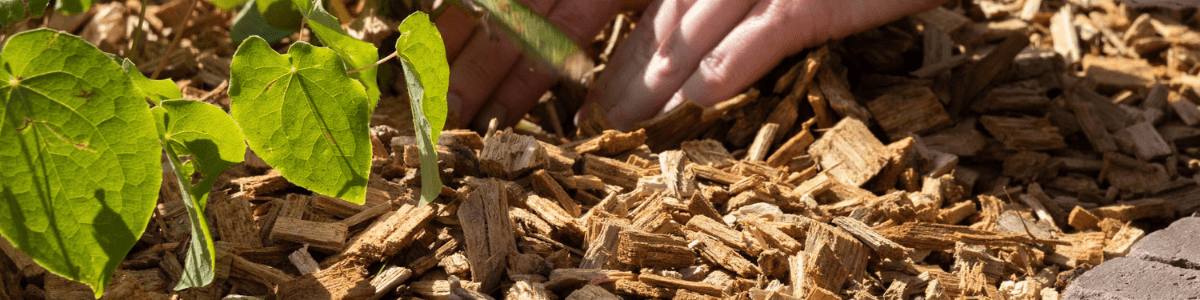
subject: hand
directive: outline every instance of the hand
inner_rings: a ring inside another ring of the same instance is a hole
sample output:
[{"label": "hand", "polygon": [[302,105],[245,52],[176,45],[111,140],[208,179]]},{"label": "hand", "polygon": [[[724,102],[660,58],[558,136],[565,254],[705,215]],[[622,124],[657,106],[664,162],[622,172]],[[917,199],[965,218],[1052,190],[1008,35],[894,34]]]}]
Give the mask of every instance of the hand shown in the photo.
[{"label": "hand", "polygon": [[622,130],[632,129],[637,123],[669,110],[688,100],[704,106],[711,106],[740,92],[762,76],[783,59],[804,49],[898,19],[904,16],[934,8],[946,0],[656,0],[647,9],[637,26],[616,50],[614,57],[592,87],[576,120],[582,121],[593,106],[598,106],[613,126]]},{"label": "hand", "polygon": [[[490,28],[475,26],[480,23],[472,14],[455,6],[447,10],[435,20],[445,42],[451,70],[448,103],[450,109],[459,113],[459,120],[449,120],[456,123],[461,127],[484,129],[491,118],[497,118],[502,125],[510,125],[516,122],[535,106],[541,95],[554,84],[558,78],[556,73],[540,71],[534,58],[526,58],[521,53],[520,47],[513,43],[497,25],[489,24]],[[516,0],[530,9],[544,16],[578,44],[587,44],[615,15],[622,4],[621,0]]]}]

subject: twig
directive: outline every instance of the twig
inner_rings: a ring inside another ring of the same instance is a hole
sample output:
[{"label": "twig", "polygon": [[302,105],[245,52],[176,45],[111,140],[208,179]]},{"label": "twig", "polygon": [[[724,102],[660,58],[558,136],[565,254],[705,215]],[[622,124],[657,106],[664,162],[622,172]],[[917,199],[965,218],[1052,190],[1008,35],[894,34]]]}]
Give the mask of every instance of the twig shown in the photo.
[{"label": "twig", "polygon": [[351,74],[368,69],[374,67],[375,67],[397,56],[397,52],[393,52],[393,53],[386,57],[370,65],[360,68],[352,70],[347,71],[347,74]]},{"label": "twig", "polygon": [[190,19],[195,6],[196,6],[197,0],[191,0],[188,9],[182,22],[177,25],[174,31],[176,35],[172,41],[155,71],[152,75],[150,79],[157,79],[161,72],[165,67],[170,57],[171,52],[176,48],[184,34],[183,31]]},{"label": "twig", "polygon": [[139,9],[139,20],[134,32],[134,38],[133,43],[130,47],[130,51],[129,57],[136,57],[141,52],[144,41],[145,32],[142,29],[144,25],[145,18],[146,4],[144,0],[140,2],[141,5]]}]

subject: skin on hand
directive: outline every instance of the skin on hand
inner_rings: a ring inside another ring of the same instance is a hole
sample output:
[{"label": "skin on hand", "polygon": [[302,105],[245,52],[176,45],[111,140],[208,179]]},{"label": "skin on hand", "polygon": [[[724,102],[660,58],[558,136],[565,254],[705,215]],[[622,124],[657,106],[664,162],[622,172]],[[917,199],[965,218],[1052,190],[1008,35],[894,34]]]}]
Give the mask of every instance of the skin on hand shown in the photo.
[{"label": "skin on hand", "polygon": [[[486,128],[489,119],[497,118],[502,125],[510,125],[516,122],[535,106],[541,95],[553,85],[558,78],[557,73],[540,69],[536,61],[521,54],[520,47],[513,43],[497,25],[487,29],[476,27],[479,22],[468,13],[456,7],[447,10],[434,21],[443,35],[451,70],[448,102],[450,109],[459,111],[460,120],[454,120],[462,127],[479,129]],[[618,11],[622,4],[621,0],[515,0],[530,9],[544,16],[578,44],[584,44],[592,39]]]},{"label": "skin on hand", "polygon": [[[599,107],[614,127],[624,130],[689,100],[705,106],[711,106],[742,91],[783,59],[804,49],[935,7],[946,0],[654,0],[649,4],[637,26],[615,51],[614,56],[593,86],[576,121],[581,122],[593,105]],[[460,112],[459,124],[477,129],[485,128],[488,120],[497,117],[502,125],[511,125],[535,106],[539,96],[554,83],[555,75],[539,71],[507,38],[493,38],[481,29],[472,29],[476,22],[465,12],[452,8],[435,21],[443,33],[451,65],[450,107]],[[517,0],[545,16],[579,44],[591,39],[619,9],[643,6],[647,0]]]}]

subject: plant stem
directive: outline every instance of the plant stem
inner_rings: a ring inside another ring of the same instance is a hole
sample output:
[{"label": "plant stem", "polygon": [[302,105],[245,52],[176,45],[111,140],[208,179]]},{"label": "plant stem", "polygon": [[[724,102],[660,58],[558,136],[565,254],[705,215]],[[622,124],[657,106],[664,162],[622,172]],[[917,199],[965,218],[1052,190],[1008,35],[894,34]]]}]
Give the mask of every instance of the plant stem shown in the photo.
[{"label": "plant stem", "polygon": [[134,38],[133,43],[130,47],[130,52],[127,57],[136,57],[142,49],[144,42],[144,38],[145,32],[143,32],[142,28],[144,24],[145,18],[146,5],[145,1],[141,1],[141,6],[139,10],[139,19],[138,24],[134,32]]},{"label": "plant stem", "polygon": [[351,74],[368,69],[374,67],[375,67],[391,59],[396,57],[398,52],[394,52],[388,56],[383,58],[376,62],[370,65],[360,68],[352,70],[347,71],[347,74]]},{"label": "plant stem", "polygon": [[173,39],[167,50],[155,71],[149,79],[157,79],[161,72],[165,67],[170,57],[171,52],[176,48],[184,34],[183,30],[185,29],[187,24],[189,21],[195,6],[196,6],[197,0],[191,0],[189,4],[188,10],[182,22],[177,25],[174,31],[176,35]]}]

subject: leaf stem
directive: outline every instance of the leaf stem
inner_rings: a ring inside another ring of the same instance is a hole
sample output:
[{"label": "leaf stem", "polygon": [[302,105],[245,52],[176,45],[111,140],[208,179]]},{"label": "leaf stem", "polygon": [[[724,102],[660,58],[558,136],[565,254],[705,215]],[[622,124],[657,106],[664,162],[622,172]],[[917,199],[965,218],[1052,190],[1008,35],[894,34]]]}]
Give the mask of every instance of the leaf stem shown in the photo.
[{"label": "leaf stem", "polygon": [[154,72],[150,78],[153,79],[157,79],[161,72],[165,67],[170,57],[171,52],[176,48],[184,34],[183,31],[190,19],[195,6],[196,6],[197,0],[191,0],[189,4],[188,10],[182,22],[177,25],[174,31],[176,35],[167,49],[162,59]]},{"label": "leaf stem", "polygon": [[347,74],[351,74],[375,67],[391,59],[396,57],[398,54],[398,52],[394,52],[388,56],[383,58],[376,62],[364,67],[352,70],[347,71]]}]

